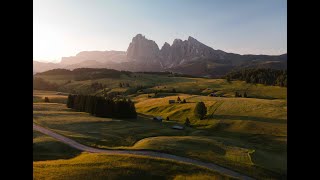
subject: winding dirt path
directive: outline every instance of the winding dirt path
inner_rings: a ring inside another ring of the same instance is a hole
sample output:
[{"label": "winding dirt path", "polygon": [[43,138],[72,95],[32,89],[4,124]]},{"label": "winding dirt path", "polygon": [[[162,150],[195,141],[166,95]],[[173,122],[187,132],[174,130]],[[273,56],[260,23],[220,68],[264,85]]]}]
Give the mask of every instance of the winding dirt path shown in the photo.
[{"label": "winding dirt path", "polygon": [[197,160],[192,159],[164,153],[158,152],[138,150],[113,150],[99,149],[83,145],[73,140],[61,135],[54,132],[50,130],[35,124],[33,124],[33,130],[35,130],[52,137],[70,146],[82,151],[94,153],[118,154],[142,155],[143,156],[153,157],[165,159],[174,160],[180,162],[199,166],[207,168],[220,173],[223,174],[237,178],[247,180],[253,180],[253,178],[247,176],[231,170],[225,168],[212,163],[208,163]]}]

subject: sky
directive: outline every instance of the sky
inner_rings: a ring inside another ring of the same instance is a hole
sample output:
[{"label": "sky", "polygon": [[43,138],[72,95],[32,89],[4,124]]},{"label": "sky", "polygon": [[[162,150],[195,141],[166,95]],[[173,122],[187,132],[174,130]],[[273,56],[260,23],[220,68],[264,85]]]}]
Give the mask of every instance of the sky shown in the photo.
[{"label": "sky", "polygon": [[62,57],[73,56],[81,51],[104,50],[117,50],[126,51],[133,37],[137,34],[143,34],[147,38],[155,41],[160,49],[165,42],[171,44],[176,38],[184,40],[191,36],[214,49],[241,54],[260,54],[279,55],[287,52],[287,0],[173,0],[33,0],[33,59],[45,62],[59,62]]}]

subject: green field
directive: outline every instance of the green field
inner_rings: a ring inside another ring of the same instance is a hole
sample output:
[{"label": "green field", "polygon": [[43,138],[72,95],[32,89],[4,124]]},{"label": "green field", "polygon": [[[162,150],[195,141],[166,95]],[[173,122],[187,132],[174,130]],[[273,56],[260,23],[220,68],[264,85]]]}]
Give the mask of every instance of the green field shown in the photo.
[{"label": "green field", "polygon": [[140,156],[126,155],[115,155],[93,154],[84,153],[74,158],[66,160],[41,161],[33,163],[33,175],[34,179],[54,179],[69,180],[88,179],[88,180],[95,179],[147,179],[172,179],[176,180],[185,179],[206,179],[223,180],[234,179],[206,169],[195,166],[180,163],[173,161],[164,160],[156,158],[148,158]]},{"label": "green field", "polygon": [[[136,86],[144,86],[143,91],[147,93],[158,92],[170,92],[174,89],[178,92],[182,93],[202,95],[207,95],[214,91],[218,94],[227,97],[234,97],[234,92],[237,91],[242,93],[247,91],[248,97],[268,99],[286,99],[287,95],[287,89],[283,87],[273,86],[267,86],[259,84],[255,85],[246,83],[242,81],[232,81],[230,83],[223,79],[190,78],[186,77],[170,77],[162,75],[143,74],[139,73],[135,73],[131,76],[123,75],[119,78],[105,78],[92,80],[78,81],[72,80],[72,76],[46,75],[38,75],[35,77],[40,77],[49,82],[61,84],[59,91],[66,92],[85,93],[83,94],[93,93],[97,93],[91,88],[91,84],[96,82],[104,84],[107,91],[113,91],[126,92],[126,94],[136,94]],[[119,83],[128,83],[131,87],[123,87],[118,90],[115,88],[119,88]],[[70,79],[71,83],[67,83]]]},{"label": "green field", "polygon": [[[171,99],[176,100],[178,96],[171,96],[162,98],[141,98],[143,95],[136,97],[136,108],[139,113],[156,116],[169,117],[170,120],[174,120],[183,123],[188,116],[193,126],[202,129],[212,129],[212,131],[221,130],[235,132],[244,132],[252,134],[264,134],[278,136],[286,136],[287,132],[286,127],[287,120],[286,115],[286,100],[271,100],[248,98],[225,98],[201,96],[195,96],[180,94],[179,97],[182,99],[186,99],[187,103],[183,104],[176,103],[171,105],[167,102]],[[206,105],[208,110],[207,115],[208,117],[204,120],[199,120],[194,116],[193,111],[195,104],[200,101],[203,101]]]},{"label": "green field", "polygon": [[[83,112],[77,112],[66,107],[65,103],[67,98],[66,94],[50,91],[34,91],[34,122],[86,145],[98,148],[109,149],[123,149],[159,151],[218,164],[258,179],[286,179],[287,163],[287,111],[286,88],[280,87],[248,84],[240,81],[227,82],[221,79],[174,77],[136,73],[135,77],[123,75],[119,78],[111,78],[81,81],[77,81],[61,76],[41,76],[46,80],[58,83],[65,83],[64,81],[71,80],[71,83],[61,86],[60,92],[76,92],[96,94],[90,87],[93,82],[104,83],[107,92],[123,92],[135,102],[136,109],[139,114],[138,119],[116,119],[95,117]],[[195,104],[200,101],[204,102],[208,110],[205,120],[198,120],[193,113]],[[171,128],[172,125],[183,124],[187,116],[191,122],[191,127],[187,127],[183,130],[176,130]],[[246,91],[250,98],[234,98],[235,91],[240,92]],[[168,100],[176,100],[178,96],[188,102],[183,104],[177,103],[169,105]],[[153,116],[169,117],[169,121],[158,122],[152,121]],[[143,90],[136,94],[134,85],[144,85]],[[225,97],[211,97],[207,95],[213,91]],[[170,178],[184,179],[184,175],[176,174]],[[118,87],[120,83],[129,83],[130,87]],[[43,103],[44,97],[49,97],[51,103]],[[188,174],[190,178],[196,179],[201,176]],[[172,93],[172,88],[176,89],[176,93]],[[205,180],[206,175],[201,175]],[[67,154],[72,157],[72,153]]]},{"label": "green field", "polygon": [[[155,122],[144,116],[140,116],[137,120],[120,120],[94,117],[82,112],[75,112],[67,108],[64,104],[56,103],[34,103],[34,122],[57,132],[84,144],[94,147],[110,149],[143,149],[161,151],[211,162],[217,163],[250,174],[257,174],[268,177],[271,173],[263,169],[273,170],[278,173],[282,173],[286,171],[286,136],[256,135],[258,134],[239,133],[239,130],[235,131],[223,130],[224,129],[216,130],[207,125],[198,127],[198,124],[192,127],[182,131],[171,129],[171,126],[178,123],[175,121],[170,121],[161,123]],[[267,149],[263,144],[270,143]],[[264,127],[265,121],[258,125]],[[270,126],[270,133],[274,127]]]},{"label": "green field", "polygon": [[65,94],[67,93],[63,93],[54,91],[48,91],[34,90],[33,101],[34,102],[44,102],[45,97],[47,97],[49,98],[49,102],[54,103],[61,103],[66,104],[67,100],[67,96]]},{"label": "green field", "polygon": [[33,134],[33,157],[34,161],[33,166],[33,179],[107,179],[121,179],[125,178],[150,179],[183,179],[187,178],[206,179],[234,179],[201,167],[197,167],[168,160],[164,160],[157,158],[148,158],[139,156],[127,155],[111,155],[97,154],[81,153],[81,152],[38,132],[34,131]]},{"label": "green field", "polygon": [[62,143],[48,136],[42,134],[36,131],[33,131],[33,161],[51,160],[64,159],[68,159],[74,157],[75,157],[81,153],[81,152],[75,149],[69,147],[69,146]]}]

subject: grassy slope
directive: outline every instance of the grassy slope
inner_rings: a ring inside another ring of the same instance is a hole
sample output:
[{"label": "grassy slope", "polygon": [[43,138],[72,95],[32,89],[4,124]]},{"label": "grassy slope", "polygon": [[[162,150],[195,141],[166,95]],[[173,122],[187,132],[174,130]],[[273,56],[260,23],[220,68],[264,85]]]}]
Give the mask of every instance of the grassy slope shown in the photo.
[{"label": "grassy slope", "polygon": [[173,161],[164,160],[155,158],[148,158],[139,156],[127,155],[116,155],[94,154],[82,153],[82,154],[72,159],[66,160],[42,161],[33,163],[33,171],[34,179],[69,179],[67,180],[76,179],[149,179],[184,179],[190,175],[190,179],[213,179],[233,179],[206,169],[195,166],[180,163]]},{"label": "grassy slope", "polygon": [[47,97],[49,98],[49,102],[58,103],[65,103],[67,102],[67,98],[68,96],[64,93],[59,93],[55,91],[48,91],[38,90],[34,90],[33,97],[33,102],[44,102],[45,97]]},{"label": "grassy slope", "polygon": [[36,161],[47,160],[66,159],[74,157],[80,154],[80,151],[77,150],[69,147],[69,146],[62,143],[50,137],[40,133],[36,131],[33,131],[33,160]]},{"label": "grassy slope", "polygon": [[155,158],[149,158],[138,156],[119,155],[115,156],[113,155],[93,154],[83,153],[64,144],[46,135],[44,135],[34,130],[33,135],[33,167],[34,171],[33,176],[34,179],[96,179],[121,179],[126,178],[151,179],[183,179],[187,178],[204,179],[212,178],[210,179],[233,179],[212,171],[202,168],[173,161],[163,160]]},{"label": "grassy slope", "polygon": [[[184,156],[191,157],[205,161],[209,161],[230,167],[234,169],[236,168],[242,172],[253,173],[261,175],[270,176],[262,170],[254,170],[249,166],[253,162],[255,165],[267,168],[274,167],[275,163],[267,164],[263,158],[272,158],[276,156],[269,153],[274,151],[262,152],[255,144],[251,145],[247,143],[245,138],[234,140],[238,135],[226,137],[226,133],[214,135],[206,129],[200,130],[192,128],[182,131],[170,129],[170,127],[175,122],[168,122],[160,123],[152,121],[149,119],[140,118],[137,120],[127,120],[119,121],[111,119],[94,117],[82,112],[75,112],[66,108],[64,104],[46,103],[34,103],[34,122],[54,130],[84,144],[95,147],[103,148],[128,149],[143,149],[158,150]],[[281,159],[276,159],[278,165],[282,168],[284,168],[283,164],[284,160],[276,151],[275,154]],[[252,154],[248,155],[253,149],[260,153],[258,155]],[[283,173],[283,169],[275,169]],[[281,149],[283,145],[281,145],[280,152],[285,152]],[[272,146],[277,143],[276,141]],[[257,142],[259,145],[261,142]]]},{"label": "grassy slope", "polygon": [[[136,97],[137,105],[136,103],[137,111],[144,114],[157,115],[165,117],[169,116],[170,120],[174,120],[183,123],[186,117],[190,119],[194,128],[205,130],[205,131],[194,132],[195,135],[203,135],[210,139],[214,136],[225,137],[221,141],[240,147],[247,149],[254,149],[256,152],[251,154],[252,159],[255,164],[265,168],[271,169],[277,172],[285,172],[287,167],[286,162],[286,147],[287,121],[286,101],[282,100],[269,100],[246,98],[222,98],[198,96],[193,96],[180,94],[180,99],[186,99],[188,103],[184,104],[169,104],[168,99],[177,99],[177,95],[163,98],[146,98],[142,95]],[[194,117],[193,112],[196,101],[204,101],[208,109],[208,118],[204,120],[199,120]],[[163,139],[162,142],[152,143],[154,145],[161,146],[165,146],[165,142],[170,140],[167,137],[167,140]],[[149,147],[147,142],[145,147]],[[202,159],[211,159],[202,157]],[[155,146],[155,149],[160,148]],[[204,156],[199,154],[199,157]]]},{"label": "grassy slope", "polygon": [[[256,166],[266,168],[281,173],[286,173],[286,136],[287,132],[286,125],[286,88],[249,84],[239,81],[228,83],[224,80],[216,79],[190,78],[139,74],[135,77],[123,76],[119,79],[104,79],[81,81],[73,81],[61,88],[66,91],[75,90],[83,93],[90,92],[90,86],[92,82],[99,82],[106,85],[108,91],[132,91],[132,86],[143,85],[149,87],[143,92],[152,92],[156,91],[169,92],[174,88],[180,93],[181,99],[185,98],[189,103],[169,105],[167,99],[176,99],[175,94],[165,93],[158,93],[158,97],[170,95],[172,97],[160,98],[148,98],[146,94],[133,94],[132,96],[137,103],[136,105],[138,112],[151,115],[169,116],[172,121],[160,124],[141,117],[138,121],[129,120],[120,122],[109,119],[92,117],[84,113],[71,111],[58,104],[35,104],[34,121],[44,126],[55,129],[59,132],[87,145],[103,148],[127,148],[159,150],[216,162],[220,158],[222,164],[237,163],[250,164],[246,157],[251,150],[256,150],[250,154],[251,160]],[[192,96],[187,93],[208,95],[213,90],[228,97],[233,97],[235,91],[246,91],[249,97],[255,97],[269,99],[279,98],[279,100],[268,100],[249,98],[216,98],[204,96]],[[208,118],[204,121],[198,121],[193,116],[193,109],[196,101],[204,101],[208,108]],[[187,116],[191,119],[193,127],[183,131],[173,130],[169,127],[177,122],[183,123]],[[228,159],[230,153],[221,155],[215,146],[223,147],[224,151],[227,152],[226,147],[231,147],[231,152],[245,152]],[[44,78],[53,82],[64,83],[71,78],[50,76]],[[120,82],[129,83],[131,87],[118,88]],[[35,96],[34,101],[41,102],[44,96],[39,101],[39,96]],[[201,148],[195,148],[192,144],[198,144]],[[223,141],[225,148],[218,143]],[[55,99],[53,93],[51,98]],[[242,151],[238,151],[239,147]]]},{"label": "grassy slope", "polygon": [[33,116],[34,118],[34,122],[41,125],[55,130],[60,133],[90,146],[105,148],[124,146],[131,146],[137,141],[147,137],[162,136],[182,136],[187,135],[196,130],[192,129],[186,131],[180,131],[169,128],[175,123],[173,122],[161,123],[149,120],[151,119],[141,117],[137,120],[116,120],[109,118],[102,118],[91,116],[87,113],[77,112],[67,108],[65,104],[53,103],[34,103],[33,107],[34,111]]},{"label": "grassy slope", "polygon": [[[244,132],[254,134],[264,134],[280,136],[286,136],[286,101],[282,100],[268,100],[248,98],[225,98],[185,95],[181,94],[179,97],[182,99],[186,99],[187,103],[183,104],[176,103],[171,105],[167,102],[171,99],[176,100],[178,96],[172,96],[161,98],[144,98],[148,95],[141,95],[135,98],[137,112],[150,115],[168,117],[173,120],[183,123],[187,117],[188,117],[194,126],[203,129],[211,129],[216,130],[220,129],[233,132]],[[200,121],[195,117],[193,111],[197,101],[202,101],[206,104],[208,112],[207,111],[208,118]]]}]

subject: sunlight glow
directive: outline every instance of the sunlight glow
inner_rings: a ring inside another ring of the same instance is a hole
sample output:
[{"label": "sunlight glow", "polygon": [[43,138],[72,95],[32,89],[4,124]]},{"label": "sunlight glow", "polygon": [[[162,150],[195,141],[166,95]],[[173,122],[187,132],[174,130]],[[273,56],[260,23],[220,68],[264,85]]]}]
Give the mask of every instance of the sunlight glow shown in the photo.
[{"label": "sunlight glow", "polygon": [[41,60],[56,61],[57,61],[61,58],[61,54],[65,54],[64,49],[64,41],[66,40],[65,35],[56,28],[48,25],[36,25],[33,29],[33,48],[34,58],[41,58]]}]

